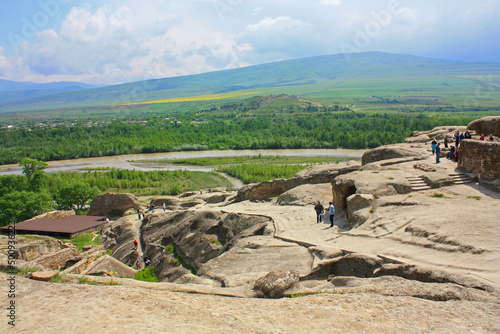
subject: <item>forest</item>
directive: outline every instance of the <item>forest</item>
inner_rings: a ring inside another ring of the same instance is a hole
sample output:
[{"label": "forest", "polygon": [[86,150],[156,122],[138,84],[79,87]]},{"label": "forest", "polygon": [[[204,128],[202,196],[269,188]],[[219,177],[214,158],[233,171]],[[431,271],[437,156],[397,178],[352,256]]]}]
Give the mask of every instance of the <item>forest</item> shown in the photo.
[{"label": "forest", "polygon": [[128,119],[111,119],[99,125],[90,126],[79,124],[75,126],[35,127],[0,132],[0,164],[15,164],[27,157],[43,161],[47,161],[126,154],[198,150],[332,148],[366,149],[388,144],[400,142],[413,131],[429,130],[436,126],[455,125],[466,125],[475,117],[449,114],[436,117],[430,117],[412,114],[373,114],[349,112],[303,112],[268,114],[255,114],[251,117],[242,117],[233,112],[218,112],[186,113],[171,115],[151,115],[144,118],[142,123],[132,122]]}]

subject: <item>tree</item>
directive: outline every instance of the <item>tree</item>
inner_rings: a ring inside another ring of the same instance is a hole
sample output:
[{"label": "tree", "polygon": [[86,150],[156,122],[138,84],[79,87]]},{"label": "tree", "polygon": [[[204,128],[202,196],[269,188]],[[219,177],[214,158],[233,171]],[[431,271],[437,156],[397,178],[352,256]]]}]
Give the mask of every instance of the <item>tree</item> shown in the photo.
[{"label": "tree", "polygon": [[39,180],[44,174],[44,169],[48,167],[48,163],[34,159],[28,158],[24,158],[19,162],[19,166],[23,166],[23,172],[34,190],[37,187]]},{"label": "tree", "polygon": [[96,187],[91,187],[88,183],[78,182],[66,184],[60,188],[56,194],[55,199],[59,209],[65,210],[69,210],[74,209],[78,213],[82,213],[83,209],[91,199],[92,199],[100,193],[100,190]]},{"label": "tree", "polygon": [[31,218],[35,216],[51,210],[53,202],[52,201],[49,194],[45,191],[38,192],[22,191],[15,191],[0,197],[0,216],[0,226],[2,226],[23,221]]}]

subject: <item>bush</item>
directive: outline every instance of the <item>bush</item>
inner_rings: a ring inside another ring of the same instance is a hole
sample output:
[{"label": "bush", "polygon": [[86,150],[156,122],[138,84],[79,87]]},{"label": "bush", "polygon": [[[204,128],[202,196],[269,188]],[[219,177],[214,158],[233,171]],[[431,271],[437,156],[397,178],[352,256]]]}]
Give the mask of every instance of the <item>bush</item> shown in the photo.
[{"label": "bush", "polygon": [[138,272],[135,276],[135,279],[138,280],[150,282],[159,282],[159,280],[157,276],[154,271],[154,266],[148,266],[150,267],[146,267]]}]

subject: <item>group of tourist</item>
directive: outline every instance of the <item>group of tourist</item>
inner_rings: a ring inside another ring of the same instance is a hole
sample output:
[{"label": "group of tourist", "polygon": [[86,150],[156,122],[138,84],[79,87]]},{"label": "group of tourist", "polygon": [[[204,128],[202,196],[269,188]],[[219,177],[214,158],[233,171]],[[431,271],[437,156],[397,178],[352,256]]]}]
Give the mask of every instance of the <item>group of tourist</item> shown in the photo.
[{"label": "group of tourist", "polygon": [[[319,200],[315,206],[314,207],[314,211],[315,209],[317,219],[317,223],[320,223],[322,220],[322,216],[324,211],[324,207],[321,204]],[[329,202],[328,213],[329,215],[330,225],[331,223],[330,227],[333,227],[334,225],[334,220],[335,210],[334,206],[332,202]]]}]

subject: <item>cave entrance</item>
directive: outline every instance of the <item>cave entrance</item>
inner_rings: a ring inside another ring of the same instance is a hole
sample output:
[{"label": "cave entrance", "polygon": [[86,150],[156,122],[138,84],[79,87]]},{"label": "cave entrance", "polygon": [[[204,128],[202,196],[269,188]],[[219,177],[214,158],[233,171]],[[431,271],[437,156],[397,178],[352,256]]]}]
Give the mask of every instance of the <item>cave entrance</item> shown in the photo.
[{"label": "cave entrance", "polygon": [[348,186],[344,194],[345,194],[344,198],[343,199],[343,206],[347,211],[347,198],[352,195],[356,193],[356,187],[354,186]]}]

